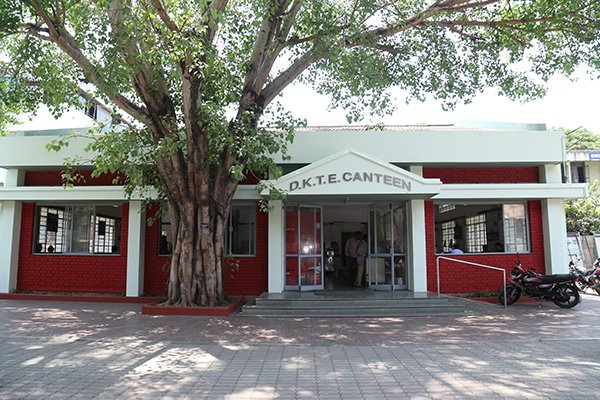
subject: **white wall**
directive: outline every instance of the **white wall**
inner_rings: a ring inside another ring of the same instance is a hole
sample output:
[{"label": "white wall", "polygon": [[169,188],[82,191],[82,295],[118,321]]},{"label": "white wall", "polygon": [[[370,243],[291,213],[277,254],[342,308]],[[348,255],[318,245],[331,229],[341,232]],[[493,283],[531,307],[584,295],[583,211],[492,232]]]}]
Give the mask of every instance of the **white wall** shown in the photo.
[{"label": "white wall", "polygon": [[0,169],[0,186],[3,186],[6,180],[6,170],[1,168]]},{"label": "white wall", "polygon": [[[381,161],[404,164],[429,165],[457,164],[464,166],[471,164],[517,164],[521,165],[560,164],[564,158],[562,142],[562,132],[554,131],[488,131],[447,129],[443,130],[426,129],[420,130],[357,131],[345,130],[320,131],[307,128],[296,132],[294,142],[288,146],[288,153],[291,158],[291,163],[308,164],[322,159],[349,148],[374,156]],[[276,162],[283,162],[278,157]]]}]

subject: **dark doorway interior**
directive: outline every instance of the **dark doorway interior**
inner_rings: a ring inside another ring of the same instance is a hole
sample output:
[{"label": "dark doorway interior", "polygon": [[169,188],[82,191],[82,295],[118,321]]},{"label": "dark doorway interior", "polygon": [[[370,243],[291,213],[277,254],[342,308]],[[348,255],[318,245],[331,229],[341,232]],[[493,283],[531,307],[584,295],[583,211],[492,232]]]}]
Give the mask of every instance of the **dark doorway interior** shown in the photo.
[{"label": "dark doorway interior", "polygon": [[[353,285],[356,277],[356,270],[350,270],[344,252],[346,241],[352,237],[353,232],[358,231],[366,234],[368,230],[368,207],[365,205],[332,205],[323,207],[323,236],[325,249],[333,250],[333,255],[334,271],[325,272],[325,290],[338,290],[355,289]],[[324,266],[328,260],[327,250],[324,253]],[[367,282],[364,278],[362,282]]]}]

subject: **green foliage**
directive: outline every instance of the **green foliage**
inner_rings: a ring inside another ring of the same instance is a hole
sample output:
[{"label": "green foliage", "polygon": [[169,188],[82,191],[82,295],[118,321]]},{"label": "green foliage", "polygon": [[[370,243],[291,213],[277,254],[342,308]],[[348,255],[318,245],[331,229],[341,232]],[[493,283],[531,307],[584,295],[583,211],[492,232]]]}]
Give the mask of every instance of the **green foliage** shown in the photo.
[{"label": "green foliage", "polygon": [[565,144],[567,150],[600,150],[600,134],[595,133],[590,131],[584,128],[567,132],[565,138],[566,143]]},{"label": "green foliage", "polygon": [[588,235],[595,233],[600,233],[600,198],[599,183],[598,180],[590,184],[588,197],[565,202],[565,210],[567,222],[567,230],[570,232],[577,232]]},{"label": "green foliage", "polygon": [[[293,137],[294,127],[305,123],[294,115],[298,110],[284,110],[275,99],[296,78],[331,96],[332,106],[345,109],[349,122],[361,121],[366,114],[378,116],[391,111],[395,103],[388,89],[399,88],[408,93],[405,101],[422,100],[429,95],[441,100],[446,108],[470,99],[490,85],[498,88],[500,94],[524,100],[544,95],[544,82],[556,73],[571,74],[578,64],[600,68],[600,3],[569,0],[463,2],[414,0],[311,0],[229,0],[174,0],[132,2],[116,0],[50,2],[46,0],[0,0],[0,133],[21,112],[33,113],[45,103],[56,117],[70,107],[80,107],[92,98],[107,105],[115,119],[90,131],[90,161],[96,168],[95,174],[119,171],[125,174],[128,194],[150,185],[163,195],[165,180],[157,175],[156,164],[161,157],[180,157],[187,162],[196,151],[201,151],[202,167],[217,170],[231,154],[235,160],[226,167],[233,180],[240,181],[249,170],[265,175],[277,173],[272,154],[283,153]],[[64,142],[49,145],[55,150],[65,146]],[[186,91],[191,80],[198,86]]]},{"label": "green foliage", "polygon": [[223,277],[226,279],[232,279],[235,277],[235,273],[240,270],[240,264],[239,260],[232,255],[225,255],[223,258],[222,263]]}]

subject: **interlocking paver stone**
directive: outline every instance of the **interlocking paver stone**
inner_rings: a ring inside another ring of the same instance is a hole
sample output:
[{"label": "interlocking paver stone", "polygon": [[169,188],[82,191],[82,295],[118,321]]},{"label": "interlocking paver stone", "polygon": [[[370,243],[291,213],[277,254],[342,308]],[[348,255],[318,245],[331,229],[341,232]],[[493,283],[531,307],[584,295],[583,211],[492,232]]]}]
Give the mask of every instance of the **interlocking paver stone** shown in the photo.
[{"label": "interlocking paver stone", "polygon": [[315,318],[269,319],[236,315],[225,318],[199,317],[159,317],[141,316],[137,305],[19,301],[0,301],[0,399],[395,399],[599,399],[600,365],[600,296],[586,294],[582,303],[568,311],[550,304],[519,303],[507,309],[487,304],[468,302],[469,315],[455,317],[371,318]]}]

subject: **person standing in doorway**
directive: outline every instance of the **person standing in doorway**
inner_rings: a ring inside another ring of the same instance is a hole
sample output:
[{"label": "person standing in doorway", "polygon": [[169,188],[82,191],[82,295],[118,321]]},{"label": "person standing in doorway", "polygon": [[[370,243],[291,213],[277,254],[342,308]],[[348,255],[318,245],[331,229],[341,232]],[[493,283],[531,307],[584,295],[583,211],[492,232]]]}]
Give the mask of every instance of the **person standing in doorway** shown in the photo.
[{"label": "person standing in doorway", "polygon": [[357,269],[357,255],[356,250],[361,241],[362,237],[362,233],[358,231],[355,231],[350,239],[346,241],[345,246],[345,252],[347,263],[346,261],[349,274],[349,278],[353,276]]},{"label": "person standing in doorway", "polygon": [[357,272],[354,284],[355,287],[362,287],[362,281],[364,273],[365,267],[366,255],[368,254],[367,235],[363,235],[363,236],[357,247],[356,251],[357,255]]}]

